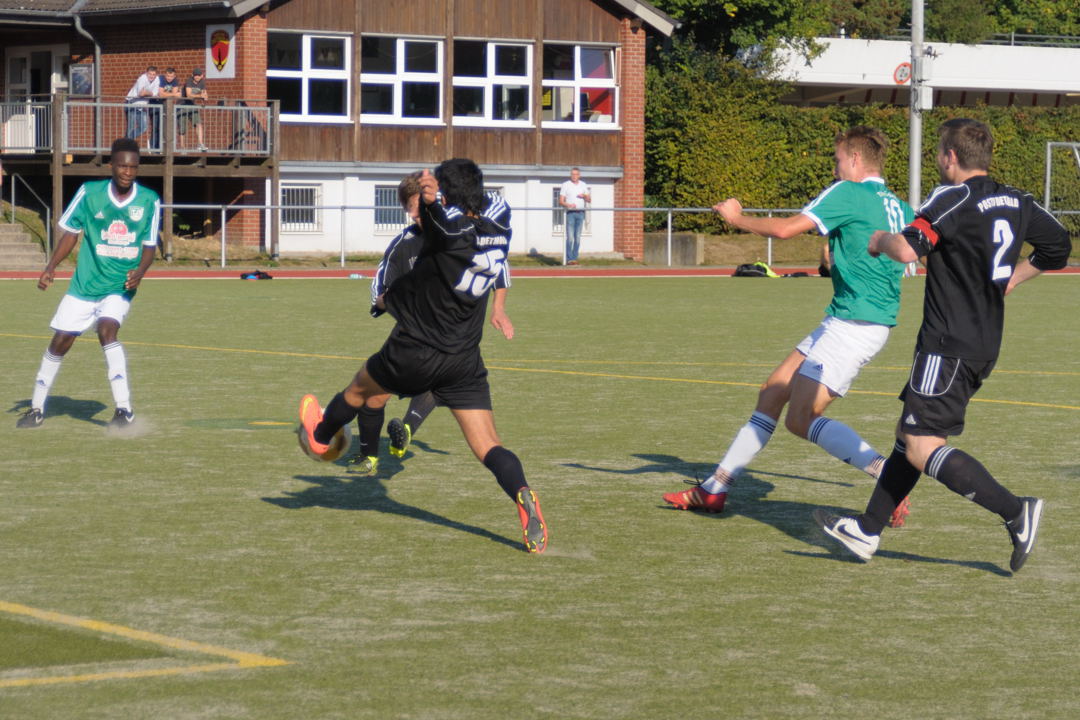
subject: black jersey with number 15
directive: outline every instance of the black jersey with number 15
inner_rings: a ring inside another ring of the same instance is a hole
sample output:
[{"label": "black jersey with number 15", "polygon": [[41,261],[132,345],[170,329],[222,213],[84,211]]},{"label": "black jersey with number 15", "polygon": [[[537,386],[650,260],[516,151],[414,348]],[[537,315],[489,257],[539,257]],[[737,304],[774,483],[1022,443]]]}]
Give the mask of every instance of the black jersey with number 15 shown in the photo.
[{"label": "black jersey with number 15", "polygon": [[509,206],[500,197],[488,194],[483,212],[477,217],[470,216],[455,207],[445,207],[438,202],[420,207],[423,243],[413,269],[392,284],[386,294],[386,305],[398,322],[397,330],[420,342],[446,353],[457,353],[479,344],[482,337],[488,293],[497,284],[507,285],[508,266],[506,261],[511,237]]},{"label": "black jersey with number 15", "polygon": [[917,341],[918,350],[954,357],[984,361],[996,361],[1002,338],[1005,289],[1016,265],[1024,241],[1035,248],[1029,259],[1033,266],[1041,270],[1061,269],[1066,264],[1071,248],[1068,233],[1030,194],[996,182],[981,174],[956,185],[940,186],[933,191],[903,234],[918,255],[926,258],[927,280],[924,301],[924,317]]}]

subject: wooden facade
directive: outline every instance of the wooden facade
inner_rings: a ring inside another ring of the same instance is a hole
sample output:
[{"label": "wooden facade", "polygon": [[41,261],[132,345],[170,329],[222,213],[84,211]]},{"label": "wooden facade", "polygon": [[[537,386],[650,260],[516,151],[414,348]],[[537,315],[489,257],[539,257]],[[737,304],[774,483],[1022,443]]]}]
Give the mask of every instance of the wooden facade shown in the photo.
[{"label": "wooden facade", "polygon": [[[452,156],[467,156],[482,164],[557,166],[583,165],[619,167],[623,140],[621,129],[554,129],[542,127],[540,106],[543,42],[592,43],[619,46],[625,12],[619,12],[614,3],[591,0],[518,0],[499,4],[495,11],[490,0],[436,0],[425,5],[422,12],[403,12],[400,0],[356,0],[352,3],[329,4],[320,0],[279,0],[271,4],[267,17],[268,30],[348,33],[353,36],[353,78],[362,71],[359,38],[366,33],[443,39],[446,59],[443,79],[445,124],[436,126],[352,124],[324,125],[290,122],[282,123],[282,161],[382,163],[399,162],[435,163]],[[454,127],[450,99],[453,74],[453,45],[455,38],[507,40],[534,44],[532,128],[500,128]],[[354,91],[350,111],[352,118],[360,118],[360,93]]]}]

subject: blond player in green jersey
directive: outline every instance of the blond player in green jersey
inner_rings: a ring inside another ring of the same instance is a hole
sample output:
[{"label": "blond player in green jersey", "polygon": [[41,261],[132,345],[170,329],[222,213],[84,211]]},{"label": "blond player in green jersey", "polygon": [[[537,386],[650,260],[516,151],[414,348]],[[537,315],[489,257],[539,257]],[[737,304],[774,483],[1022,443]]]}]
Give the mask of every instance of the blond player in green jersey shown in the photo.
[{"label": "blond player in green jersey", "polygon": [[[816,230],[827,237],[833,261],[831,276],[834,293],[822,323],[791,351],[760,388],[756,409],[738,433],[712,475],[691,489],[663,494],[663,499],[675,508],[722,512],[729,488],[770,439],[786,405],[785,427],[793,433],[820,446],[835,457],[876,478],[885,459],[848,426],[823,415],[833,400],[846,394],[859,371],[885,344],[898,312],[903,265],[884,257],[872,258],[865,251],[871,235],[875,230],[900,230],[913,216],[911,208],[888,189],[882,175],[888,140],[877,128],[858,126],[836,136],[834,150],[836,181],[793,216],[764,218],[744,215],[739,201],[731,197],[713,207],[730,226],[761,235],[786,238]],[[908,507],[904,504],[893,517],[894,527],[902,523]]]}]

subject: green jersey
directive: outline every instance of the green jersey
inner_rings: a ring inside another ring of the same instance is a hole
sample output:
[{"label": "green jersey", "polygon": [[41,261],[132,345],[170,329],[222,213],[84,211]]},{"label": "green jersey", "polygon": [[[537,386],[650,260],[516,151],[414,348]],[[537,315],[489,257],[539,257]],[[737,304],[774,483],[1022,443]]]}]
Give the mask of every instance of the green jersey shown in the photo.
[{"label": "green jersey", "polygon": [[76,268],[67,293],[81,299],[95,301],[112,294],[123,294],[130,299],[136,291],[124,289],[128,271],[138,268],[143,247],[156,245],[160,222],[160,198],[154,191],[133,183],[127,198],[120,202],[114,195],[111,179],[83,183],[58,223],[64,230],[74,233],[83,232]]},{"label": "green jersey", "polygon": [[825,313],[840,318],[895,326],[900,300],[900,283],[904,266],[882,254],[875,258],[868,255],[867,248],[870,236],[876,229],[899,233],[914,217],[912,209],[887,188],[881,178],[869,177],[861,182],[838,181],[825,190],[800,212],[813,220],[821,234],[827,236],[833,263],[831,274],[834,296]]}]

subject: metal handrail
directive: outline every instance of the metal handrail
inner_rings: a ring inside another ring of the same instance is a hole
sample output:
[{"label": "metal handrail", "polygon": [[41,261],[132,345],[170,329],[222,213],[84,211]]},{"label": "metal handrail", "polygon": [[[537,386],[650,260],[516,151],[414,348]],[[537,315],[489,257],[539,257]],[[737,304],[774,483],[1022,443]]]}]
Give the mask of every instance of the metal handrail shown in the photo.
[{"label": "metal handrail", "polygon": [[10,191],[11,223],[15,224],[16,192],[16,181],[21,182],[24,186],[45,210],[45,225],[47,254],[51,256],[52,250],[52,234],[51,209],[48,205],[19,174],[12,174],[8,176],[13,180],[10,184],[11,189]]},{"label": "metal handrail", "polygon": [[[1039,47],[1054,47],[1071,48],[1080,47],[1080,37],[1065,35],[1046,35],[1015,33],[995,33],[979,41],[978,45],[997,45]],[[906,42],[910,41],[910,34],[889,34],[880,39]],[[838,38],[844,35],[837,35]]]}]

